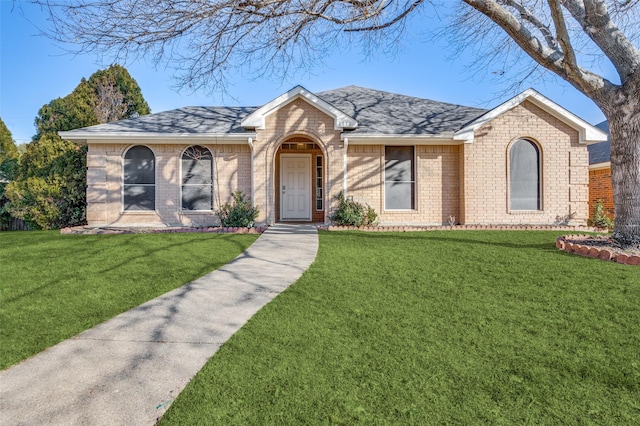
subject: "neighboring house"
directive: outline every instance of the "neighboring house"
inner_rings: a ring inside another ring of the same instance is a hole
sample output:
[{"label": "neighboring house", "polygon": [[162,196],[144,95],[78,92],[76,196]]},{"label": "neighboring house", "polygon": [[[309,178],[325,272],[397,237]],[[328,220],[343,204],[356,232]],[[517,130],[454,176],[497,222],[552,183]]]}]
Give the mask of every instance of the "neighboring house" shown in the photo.
[{"label": "neighboring house", "polygon": [[443,225],[453,217],[461,224],[585,224],[588,214],[588,144],[605,140],[607,135],[533,90],[528,90],[489,111],[353,86],[317,93],[297,86],[261,107],[190,107],[59,133],[63,138],[88,145],[87,170],[87,219],[90,226],[204,226],[218,223],[214,211],[238,189],[249,195],[261,212],[257,222],[271,224],[280,221],[329,223],[335,197],[341,191],[358,201],[370,204],[378,212],[380,224]]},{"label": "neighboring house", "polygon": [[607,211],[609,218],[614,219],[614,205],[611,170],[610,153],[609,127],[607,121],[603,121],[595,126],[606,133],[607,137],[606,141],[590,145],[588,148],[589,154],[589,207],[589,217],[593,219],[594,207],[598,200],[602,200],[603,204]]}]

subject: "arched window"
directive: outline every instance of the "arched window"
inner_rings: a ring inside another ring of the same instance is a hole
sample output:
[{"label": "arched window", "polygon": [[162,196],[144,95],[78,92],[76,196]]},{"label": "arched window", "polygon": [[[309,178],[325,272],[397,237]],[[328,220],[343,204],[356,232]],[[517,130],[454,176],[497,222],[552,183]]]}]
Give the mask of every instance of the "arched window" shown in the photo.
[{"label": "arched window", "polygon": [[538,146],[532,142],[524,139],[519,139],[511,146],[509,154],[510,210],[541,210],[541,203],[540,152]]},{"label": "arched window", "polygon": [[127,151],[124,158],[123,198],[124,208],[125,211],[150,210],[155,210],[155,158],[153,152],[148,148],[144,146],[134,146]]},{"label": "arched window", "polygon": [[186,149],[182,155],[181,164],[182,199],[181,204],[183,210],[213,210],[213,158],[211,152],[207,149],[201,146],[191,146]]}]

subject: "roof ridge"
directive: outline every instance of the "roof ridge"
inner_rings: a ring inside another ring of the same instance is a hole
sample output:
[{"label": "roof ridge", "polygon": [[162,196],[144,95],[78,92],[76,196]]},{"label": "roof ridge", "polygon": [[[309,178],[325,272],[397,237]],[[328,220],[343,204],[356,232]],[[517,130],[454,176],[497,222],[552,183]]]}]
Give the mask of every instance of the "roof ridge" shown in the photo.
[{"label": "roof ridge", "polygon": [[355,85],[349,85],[342,87],[323,91],[315,93],[319,96],[323,93],[336,92],[341,90],[350,88],[363,89],[369,91],[378,93],[382,93],[394,96],[412,99],[416,99],[422,101],[426,101],[440,104],[445,105],[449,105],[458,107],[462,107],[486,112],[490,110],[490,109],[466,105],[460,104],[428,98],[421,97],[400,93],[393,92],[386,90],[375,89],[367,87]]}]

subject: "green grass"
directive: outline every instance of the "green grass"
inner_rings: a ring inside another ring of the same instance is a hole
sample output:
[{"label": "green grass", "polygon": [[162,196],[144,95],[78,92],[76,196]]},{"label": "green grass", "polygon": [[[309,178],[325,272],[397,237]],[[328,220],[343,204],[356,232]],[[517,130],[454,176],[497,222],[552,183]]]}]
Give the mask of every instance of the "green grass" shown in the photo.
[{"label": "green grass", "polygon": [[554,249],[555,232],[496,232],[452,231],[442,232],[385,234],[348,232],[321,233],[319,257],[302,278],[263,309],[219,350],[170,407],[160,424],[368,424],[558,424],[640,424],[640,268],[574,256]]},{"label": "green grass", "polygon": [[0,369],[5,368],[61,341],[142,303],[180,286],[225,264],[246,249],[258,237],[254,235],[174,234],[87,235],[61,235],[56,231],[31,231],[27,232],[0,232]]}]

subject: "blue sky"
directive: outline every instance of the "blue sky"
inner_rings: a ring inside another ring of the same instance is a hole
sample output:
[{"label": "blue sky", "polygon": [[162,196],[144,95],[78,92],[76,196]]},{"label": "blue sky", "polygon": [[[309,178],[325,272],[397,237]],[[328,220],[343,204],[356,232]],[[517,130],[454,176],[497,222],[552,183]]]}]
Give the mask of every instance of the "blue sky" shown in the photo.
[{"label": "blue sky", "polygon": [[[228,91],[234,97],[201,93],[179,93],[174,90],[171,70],[157,69],[143,61],[124,64],[138,83],[153,113],[190,105],[237,105],[254,106],[264,104],[297,84],[301,85],[314,92],[351,85],[356,85],[464,105],[488,108],[498,105],[510,96],[500,95],[512,82],[506,74],[503,81],[489,70],[473,73],[468,70],[472,53],[455,60],[450,59],[446,41],[428,42],[424,34],[426,26],[434,24],[421,19],[410,27],[404,40],[402,49],[392,57],[379,54],[363,55],[359,49],[337,49],[325,59],[325,64],[309,72],[290,75],[287,81],[271,78],[254,79],[232,78]],[[90,55],[71,56],[45,37],[38,36],[38,27],[47,27],[46,15],[36,7],[22,1],[0,0],[0,115],[18,143],[28,142],[35,133],[34,120],[40,107],[55,98],[65,96],[73,90],[83,77],[87,78],[94,72],[109,65]],[[545,83],[533,84],[534,88],[587,121],[594,124],[604,120],[603,115],[594,103],[559,78]]]}]

